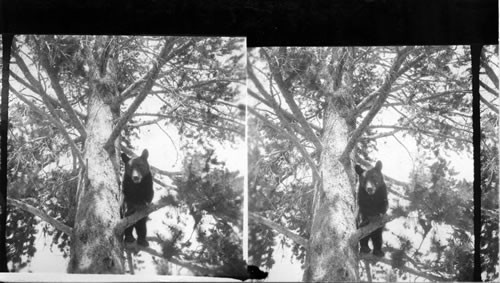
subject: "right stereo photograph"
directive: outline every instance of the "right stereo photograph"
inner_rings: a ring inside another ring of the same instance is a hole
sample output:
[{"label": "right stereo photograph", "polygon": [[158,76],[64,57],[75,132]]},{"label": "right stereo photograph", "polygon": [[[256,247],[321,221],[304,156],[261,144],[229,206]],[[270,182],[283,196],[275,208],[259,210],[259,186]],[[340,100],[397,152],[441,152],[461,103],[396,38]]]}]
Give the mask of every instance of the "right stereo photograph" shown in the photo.
[{"label": "right stereo photograph", "polygon": [[[474,272],[475,241],[481,240],[481,275],[483,280],[498,281],[498,74],[498,46],[482,47],[480,59],[480,95],[481,223],[474,222],[474,171],[472,58],[470,46],[378,46],[373,47],[269,47],[249,49],[247,66],[248,90],[247,124],[248,134],[249,263],[269,272],[268,281],[299,281],[314,282],[365,281],[404,282],[427,281],[472,281]],[[474,239],[474,225],[480,225],[482,239]]]}]

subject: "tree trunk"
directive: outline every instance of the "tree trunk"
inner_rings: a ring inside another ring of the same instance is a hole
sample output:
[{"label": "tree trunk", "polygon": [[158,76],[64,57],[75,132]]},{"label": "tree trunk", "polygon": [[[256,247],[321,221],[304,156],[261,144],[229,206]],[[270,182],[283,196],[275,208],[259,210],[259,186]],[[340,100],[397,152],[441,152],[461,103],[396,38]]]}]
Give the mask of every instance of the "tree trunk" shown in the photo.
[{"label": "tree trunk", "polygon": [[121,195],[117,169],[117,151],[109,153],[104,149],[104,145],[108,139],[113,129],[113,124],[115,116],[110,106],[104,102],[103,95],[94,87],[88,106],[88,116],[86,125],[87,137],[84,150],[84,159],[87,165],[79,195],[75,223],[71,240],[71,257],[68,269],[68,273],[124,273],[124,264],[120,239],[114,232],[114,228],[120,219],[119,211]]},{"label": "tree trunk", "polygon": [[330,96],[324,119],[324,131],[322,139],[323,149],[320,162],[320,169],[322,180],[316,190],[313,211],[313,215],[307,260],[307,267],[303,278],[305,282],[326,282],[359,281],[357,254],[357,247],[349,245],[349,237],[356,230],[355,219],[356,203],[351,160],[339,160],[349,140],[349,133],[354,129],[354,123],[347,118],[351,109],[345,98],[344,89],[340,89]]}]

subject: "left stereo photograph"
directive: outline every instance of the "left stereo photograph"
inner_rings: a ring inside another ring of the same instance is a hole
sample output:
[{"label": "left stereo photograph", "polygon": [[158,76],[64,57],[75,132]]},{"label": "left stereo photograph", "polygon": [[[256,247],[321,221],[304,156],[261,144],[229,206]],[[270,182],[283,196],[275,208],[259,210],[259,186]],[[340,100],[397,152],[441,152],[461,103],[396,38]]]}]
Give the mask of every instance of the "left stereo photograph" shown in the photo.
[{"label": "left stereo photograph", "polygon": [[207,280],[225,280],[244,279],[247,273],[243,247],[244,184],[247,162],[245,135],[246,65],[246,39],[233,37],[108,36],[66,35],[15,35],[10,49],[7,196],[8,211],[5,237],[9,272],[22,273],[134,274],[155,281],[161,275],[169,275],[181,280],[200,281],[192,276],[202,276]]}]

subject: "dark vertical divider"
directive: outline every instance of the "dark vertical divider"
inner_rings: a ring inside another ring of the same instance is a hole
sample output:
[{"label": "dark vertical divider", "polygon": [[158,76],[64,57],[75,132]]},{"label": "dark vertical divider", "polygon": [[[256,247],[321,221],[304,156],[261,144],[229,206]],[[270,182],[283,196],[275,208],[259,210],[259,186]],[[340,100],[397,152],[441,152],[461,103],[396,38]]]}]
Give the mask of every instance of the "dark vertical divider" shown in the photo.
[{"label": "dark vertical divider", "polygon": [[481,261],[480,252],[481,220],[481,180],[480,147],[480,137],[481,133],[480,124],[479,74],[480,68],[480,56],[482,45],[471,45],[472,77],[472,86],[473,96],[472,101],[473,135],[474,147],[473,151],[474,159],[474,240],[475,238],[474,247],[475,251],[474,256],[474,281],[481,281]]},{"label": "dark vertical divider", "polygon": [[7,212],[6,202],[7,192],[7,143],[8,121],[8,103],[9,81],[10,46],[11,46],[13,35],[2,35],[2,83],[1,98],[0,131],[0,190],[0,207],[1,211],[0,218],[0,272],[8,272],[7,263],[7,259],[6,240],[5,236]]}]

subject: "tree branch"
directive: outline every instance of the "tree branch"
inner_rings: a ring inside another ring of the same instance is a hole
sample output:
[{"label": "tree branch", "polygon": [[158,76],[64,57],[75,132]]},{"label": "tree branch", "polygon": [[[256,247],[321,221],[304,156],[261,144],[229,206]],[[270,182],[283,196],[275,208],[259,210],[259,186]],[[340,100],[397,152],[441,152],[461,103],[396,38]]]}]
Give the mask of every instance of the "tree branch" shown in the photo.
[{"label": "tree branch", "polygon": [[305,137],[312,142],[315,146],[317,150],[322,151],[323,147],[322,143],[318,137],[313,131],[308,122],[304,117],[302,112],[296,103],[293,97],[293,93],[289,91],[288,87],[285,84],[279,70],[279,66],[276,65],[264,49],[263,50],[268,60],[268,64],[270,68],[273,77],[278,86],[279,89],[285,99],[293,114],[295,118],[299,123],[302,127],[305,132]]},{"label": "tree branch", "polygon": [[42,51],[42,57],[40,61],[42,65],[46,71],[51,83],[52,88],[53,88],[59,100],[62,107],[67,113],[69,118],[73,125],[84,139],[85,139],[87,135],[84,127],[82,123],[74,111],[69,102],[64,91],[59,83],[59,79],[55,70],[49,65],[49,61],[46,54],[47,50]]},{"label": "tree branch", "polygon": [[472,145],[473,141],[472,138],[469,140],[458,137],[451,136],[439,133],[436,133],[418,128],[402,127],[398,126],[380,125],[376,125],[368,127],[372,129],[378,128],[387,129],[397,129],[409,131],[413,131],[419,133],[429,136],[433,137],[437,137],[459,141],[466,143],[471,143]]},{"label": "tree branch", "polygon": [[183,117],[182,120],[191,125],[205,126],[215,129],[218,129],[223,131],[232,132],[236,134],[244,137],[245,135],[244,129],[237,130],[230,128],[213,124],[207,123],[197,120],[185,117]]},{"label": "tree branch", "polygon": [[163,254],[149,247],[145,247],[137,245],[137,249],[148,253],[154,256],[165,259],[167,261],[176,265],[186,268],[199,274],[212,274],[213,270],[187,262],[183,262],[175,258],[165,258]]},{"label": "tree branch", "polygon": [[71,138],[65,128],[60,121],[56,119],[56,117],[50,115],[36,106],[36,105],[27,99],[21,94],[11,87],[10,89],[15,95],[32,109],[39,114],[44,117],[58,128],[61,132],[61,133],[68,143],[74,155],[76,155],[78,159],[81,166],[84,167],[85,165],[83,158],[80,151],[77,147],[75,143]]},{"label": "tree branch", "polygon": [[479,97],[481,102],[482,102],[489,108],[497,114],[499,113],[499,112],[498,108],[493,105],[492,103],[487,100],[481,95]]},{"label": "tree branch", "polygon": [[[21,84],[23,85],[34,93],[40,95],[40,94],[37,89],[36,89],[31,85],[16,74],[14,73],[16,72],[11,71],[10,74],[13,78]],[[47,96],[47,98],[53,105],[57,107],[62,108],[60,102],[56,99],[49,96]],[[80,119],[86,119],[86,114],[83,113],[75,109],[72,110],[78,115]]]},{"label": "tree branch", "polygon": [[499,81],[494,70],[487,64],[487,60],[483,51],[481,55],[481,64],[482,62],[481,67],[483,67],[486,72],[486,73],[491,81],[494,85],[497,90],[499,87]]},{"label": "tree branch", "polygon": [[372,277],[370,263],[368,260],[364,260],[366,273],[367,274],[367,278],[368,282],[372,282]]},{"label": "tree branch", "polygon": [[[16,61],[17,65],[21,70],[26,78],[29,82],[37,91],[37,92],[41,97],[50,114],[52,115],[51,120],[54,124],[61,132],[68,143],[72,149],[73,153],[78,157],[81,166],[84,166],[83,158],[80,151],[73,142],[65,128],[62,124],[57,118],[58,116],[54,107],[51,102],[49,94],[46,94],[44,89],[40,82],[32,75],[29,69],[22,58],[19,56],[17,46],[12,42],[12,54]],[[11,89],[16,95],[18,97],[26,103],[30,104],[33,108],[33,106],[37,107],[26,99],[19,93],[12,88]],[[38,110],[42,113],[46,113],[40,110]]]},{"label": "tree branch", "polygon": [[[18,82],[22,85],[30,90],[34,93],[39,94],[37,89],[32,85],[25,80],[23,79],[13,71],[11,70],[10,74],[9,75],[11,76]],[[59,106],[60,106],[58,101],[56,99],[52,98],[51,97],[51,102],[56,105]]]},{"label": "tree branch", "polygon": [[250,219],[260,224],[262,224],[270,228],[275,230],[280,233],[292,240],[294,242],[301,245],[306,248],[307,248],[308,244],[308,240],[292,232],[288,229],[265,218],[255,213],[251,212],[249,212],[249,219]]},{"label": "tree branch", "polygon": [[[221,129],[243,135],[242,131],[235,130],[231,128],[226,127],[215,124],[206,123],[195,119],[189,118],[185,116],[179,117],[173,114],[179,106],[165,114],[155,113],[134,113],[133,117],[144,116],[152,117],[156,117],[156,119],[143,122],[139,122],[128,125],[131,126],[136,127],[153,124],[164,119],[169,119],[184,120],[192,122],[190,123],[205,125],[212,128]],[[226,121],[230,124],[233,123],[237,126],[232,125],[230,126],[237,127],[243,127],[246,125],[238,120],[240,119],[235,119],[235,117],[225,117],[222,114],[214,119]],[[231,107],[240,109],[240,106],[236,104],[218,99],[215,102]]]},{"label": "tree branch", "polygon": [[392,221],[403,216],[385,215],[381,217],[377,217],[372,220],[371,219],[369,224],[358,229],[350,236],[349,241],[350,245],[352,246],[356,245],[359,241],[361,239],[367,236],[374,231],[381,227],[387,223]]},{"label": "tree branch", "polygon": [[496,97],[500,96],[498,95],[498,91],[490,87],[486,84],[480,80],[479,83],[481,87],[482,87],[491,94],[495,96]]},{"label": "tree branch", "polygon": [[121,103],[126,99],[138,88],[140,84],[143,84],[146,80],[149,74],[150,73],[146,73],[131,84],[124,90],[122,92],[119,96],[118,101],[118,103]]},{"label": "tree branch", "polygon": [[166,117],[158,117],[158,118],[151,120],[140,122],[133,123],[129,123],[129,127],[134,128],[139,128],[144,126],[153,125],[151,124],[156,124],[161,121],[167,119]]},{"label": "tree branch", "polygon": [[241,83],[240,80],[227,78],[218,78],[220,79],[216,79],[201,81],[199,81],[195,84],[189,85],[182,87],[179,89],[177,90],[184,91],[200,87],[208,85],[218,83],[216,82],[225,83]]},{"label": "tree branch", "polygon": [[396,129],[394,130],[389,132],[381,133],[377,135],[369,136],[365,136],[361,138],[365,139],[369,139],[373,140],[390,136],[394,136],[397,132],[401,131],[401,129]]},{"label": "tree branch", "polygon": [[124,218],[119,221],[116,225],[114,229],[116,234],[119,235],[123,234],[124,230],[132,225],[141,219],[158,210],[171,204],[171,202],[166,198],[162,199],[156,203],[145,206],[144,208],[137,211],[131,215]]},{"label": "tree branch", "polygon": [[[386,100],[390,92],[391,86],[396,79],[397,79],[399,75],[399,70],[403,63],[409,53],[409,49],[405,48],[403,51],[399,52],[385,78],[383,83],[380,88],[376,91],[378,94],[378,98],[372,106],[366,116],[357,128],[353,132],[339,160],[343,160],[347,159],[350,153],[354,147],[357,142],[359,138],[366,130],[368,126],[379,111]],[[408,64],[405,68],[412,66],[417,63],[417,59]]]},{"label": "tree branch", "polygon": [[[285,119],[288,123],[293,129],[295,131],[299,134],[303,136],[305,136],[305,132],[302,128],[297,126],[293,121],[295,121],[295,120],[294,116],[290,113],[282,109],[278,110],[281,112],[283,119]],[[276,112],[276,108],[274,108],[270,102],[258,96],[259,95],[252,90],[248,88],[247,93],[251,96],[255,98],[261,102],[265,105],[272,109],[275,109],[275,113]],[[320,128],[317,126],[310,123],[310,127],[317,131],[318,133],[321,132]]]},{"label": "tree branch", "polygon": [[247,107],[247,110],[254,115],[259,119],[278,133],[289,139],[295,145],[311,168],[312,172],[319,180],[320,176],[317,166],[309,154],[302,145],[300,141],[297,138],[297,137],[291,134],[279,127],[275,125],[271,122],[265,117],[259,113],[254,109],[250,107]]},{"label": "tree branch", "polygon": [[126,251],[127,262],[129,267],[129,270],[130,274],[134,275],[135,274],[133,262],[132,253],[131,251]]},{"label": "tree branch", "polygon": [[[292,122],[296,120],[295,116],[281,108],[274,99],[271,94],[268,93],[256,76],[249,62],[247,62],[247,72],[248,76],[253,83],[264,98],[259,97],[259,95],[253,91],[249,89],[248,93],[274,110],[278,118],[284,122],[290,122],[295,131],[307,138],[305,131],[301,128],[297,126]],[[321,129],[318,127],[309,123],[309,127],[314,128],[317,132],[321,132]]]},{"label": "tree branch", "polygon": [[[448,281],[451,279],[420,271],[403,265],[404,266],[398,266],[397,268],[402,271],[416,275],[420,277],[425,278],[431,281],[443,282],[444,281]],[[392,266],[392,261],[389,259],[382,257],[378,257],[371,254],[362,254],[359,259],[368,261],[373,264],[377,262],[381,262],[390,266]]]},{"label": "tree branch", "polygon": [[183,46],[178,49],[177,52],[170,52],[172,51],[175,40],[165,40],[165,43],[161,50],[159,55],[153,63],[153,65],[147,74],[145,83],[141,91],[129,107],[121,117],[116,124],[113,130],[104,147],[108,151],[112,148],[115,140],[120,134],[122,129],[124,128],[126,124],[131,118],[134,113],[149,93],[163,65],[176,55],[176,53],[181,52],[191,45],[191,40]]},{"label": "tree branch", "polygon": [[159,179],[155,177],[153,177],[153,181],[159,185],[164,188],[167,188],[172,189],[176,191],[178,190],[178,188],[170,185],[167,185],[167,184],[163,182]]},{"label": "tree branch", "polygon": [[44,221],[50,224],[55,228],[60,231],[70,236],[72,235],[72,228],[66,225],[50,216],[45,212],[19,200],[8,197],[7,200],[8,204],[12,205],[16,207],[32,214],[39,217],[40,218]]},{"label": "tree branch", "polygon": [[356,106],[356,111],[355,109],[356,114],[358,114],[362,112],[380,93],[379,90],[381,89],[378,89],[369,94]]}]

